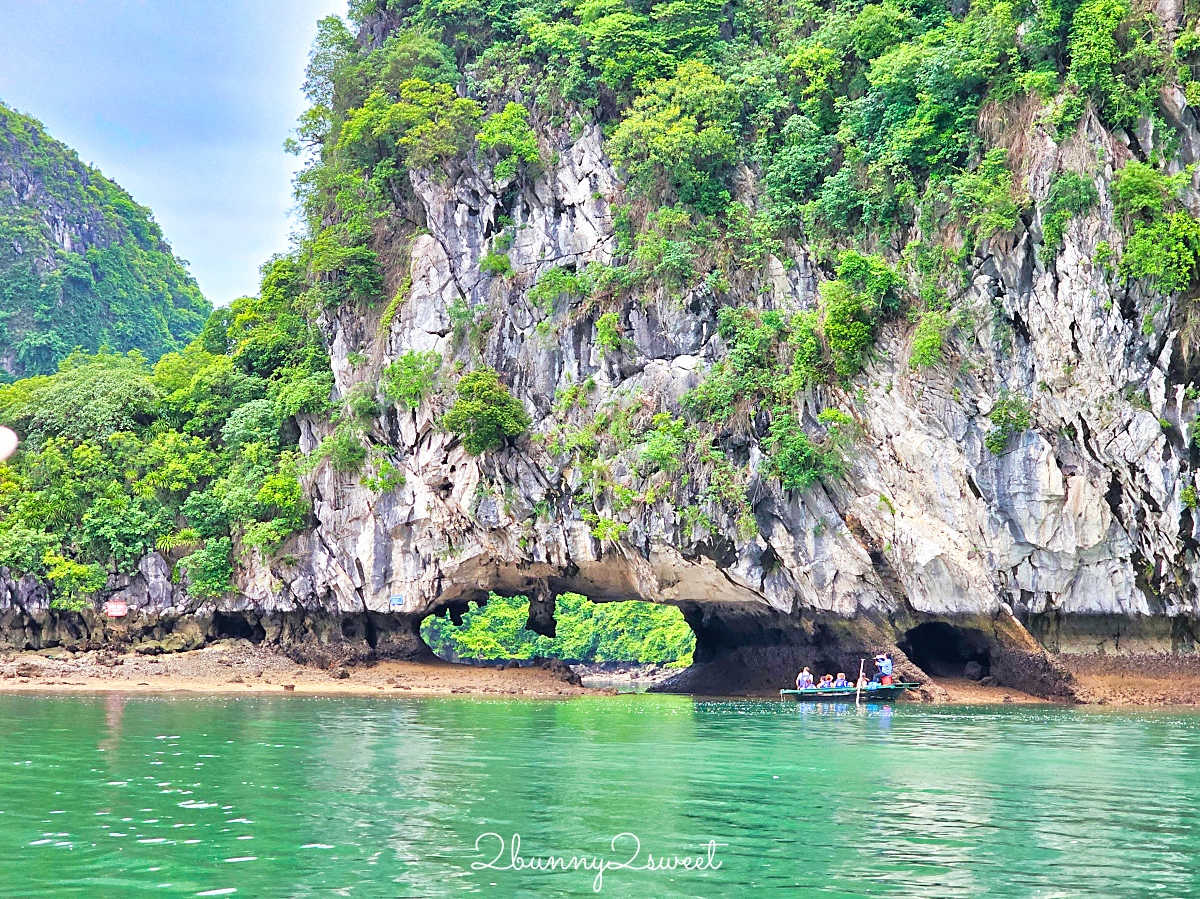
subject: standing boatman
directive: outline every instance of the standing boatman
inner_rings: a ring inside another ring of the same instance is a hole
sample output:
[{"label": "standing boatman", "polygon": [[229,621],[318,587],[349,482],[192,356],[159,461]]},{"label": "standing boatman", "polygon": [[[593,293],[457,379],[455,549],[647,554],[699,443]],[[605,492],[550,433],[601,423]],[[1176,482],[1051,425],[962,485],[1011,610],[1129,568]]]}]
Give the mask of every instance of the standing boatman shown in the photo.
[{"label": "standing boatman", "polygon": [[885,652],[876,655],[874,660],[880,680],[881,685],[892,685],[893,679],[894,664],[890,652]]}]

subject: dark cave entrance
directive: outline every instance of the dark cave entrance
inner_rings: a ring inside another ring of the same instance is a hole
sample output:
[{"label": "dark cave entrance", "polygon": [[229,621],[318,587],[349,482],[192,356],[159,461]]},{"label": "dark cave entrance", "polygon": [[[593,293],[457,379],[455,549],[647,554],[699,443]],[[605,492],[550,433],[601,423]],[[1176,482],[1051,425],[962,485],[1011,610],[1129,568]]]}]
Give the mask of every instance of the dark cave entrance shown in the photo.
[{"label": "dark cave entrance", "polygon": [[969,677],[976,679],[989,675],[991,666],[990,642],[982,632],[971,628],[961,628],[944,622],[936,621],[923,623],[908,630],[897,645],[913,663],[931,676],[956,678]]},{"label": "dark cave entrance", "polygon": [[703,695],[778,695],[779,688],[791,686],[801,668],[807,666],[818,675],[843,673],[856,678],[862,659],[869,667],[874,641],[861,640],[854,634],[815,617],[806,619],[763,605],[687,602],[680,607],[686,622],[693,631],[695,642],[692,666],[665,683],[651,688],[654,692],[673,692]]},{"label": "dark cave entrance", "polygon": [[350,642],[356,642],[365,643],[373,649],[379,644],[379,630],[370,614],[365,615],[344,615],[341,620],[340,627],[343,640]]},{"label": "dark cave entrance", "polygon": [[244,639],[256,644],[262,643],[266,636],[265,630],[256,618],[252,620],[244,613],[218,611],[213,615],[213,630],[216,639]]}]

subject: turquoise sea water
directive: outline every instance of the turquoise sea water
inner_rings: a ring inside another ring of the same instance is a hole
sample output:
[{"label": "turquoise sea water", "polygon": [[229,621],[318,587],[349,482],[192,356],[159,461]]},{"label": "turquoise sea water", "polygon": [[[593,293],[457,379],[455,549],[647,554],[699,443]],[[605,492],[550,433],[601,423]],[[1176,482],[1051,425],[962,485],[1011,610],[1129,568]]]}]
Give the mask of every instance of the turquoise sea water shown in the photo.
[{"label": "turquoise sea water", "polygon": [[622,831],[640,838],[640,857],[708,857],[704,847],[714,840],[713,870],[606,870],[599,895],[616,897],[869,896],[906,897],[1182,897],[1200,894],[1200,716],[1169,712],[1129,713],[1038,707],[801,707],[773,702],[715,702],[642,695],[551,702],[377,699],[45,697],[0,695],[0,896],[176,896],[303,897],[594,896],[595,871],[471,870],[496,855],[500,844],[488,832],[503,836],[508,865],[512,834],[520,834],[522,858],[552,855],[618,863],[632,855],[632,838],[609,844]]}]

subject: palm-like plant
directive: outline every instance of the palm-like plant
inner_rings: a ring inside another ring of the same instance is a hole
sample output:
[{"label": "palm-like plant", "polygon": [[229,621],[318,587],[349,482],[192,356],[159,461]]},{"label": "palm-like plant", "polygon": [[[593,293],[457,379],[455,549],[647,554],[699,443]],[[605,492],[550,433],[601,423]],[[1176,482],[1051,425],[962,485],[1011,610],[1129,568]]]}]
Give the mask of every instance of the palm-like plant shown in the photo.
[{"label": "palm-like plant", "polygon": [[166,533],[159,536],[155,542],[156,549],[161,553],[169,553],[177,549],[196,546],[202,541],[199,533],[193,528],[187,527],[178,530],[173,533]]}]

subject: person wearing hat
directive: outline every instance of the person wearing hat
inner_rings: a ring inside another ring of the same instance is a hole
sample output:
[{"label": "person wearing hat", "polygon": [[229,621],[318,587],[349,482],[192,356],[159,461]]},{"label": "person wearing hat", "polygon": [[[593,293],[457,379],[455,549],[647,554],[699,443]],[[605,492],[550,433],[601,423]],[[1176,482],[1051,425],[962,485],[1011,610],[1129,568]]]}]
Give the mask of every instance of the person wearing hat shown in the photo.
[{"label": "person wearing hat", "polygon": [[894,663],[889,652],[877,654],[874,660],[881,684],[886,686],[892,684],[893,680]]}]

